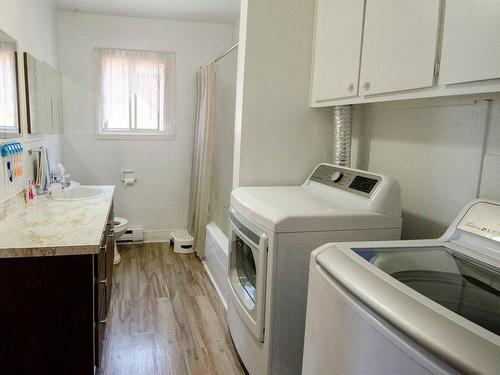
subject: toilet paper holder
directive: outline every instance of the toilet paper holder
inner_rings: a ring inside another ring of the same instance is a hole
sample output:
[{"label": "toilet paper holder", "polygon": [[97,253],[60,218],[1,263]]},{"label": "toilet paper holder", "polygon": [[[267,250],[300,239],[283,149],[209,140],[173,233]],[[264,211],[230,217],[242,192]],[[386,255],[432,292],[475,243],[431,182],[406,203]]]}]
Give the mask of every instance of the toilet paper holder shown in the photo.
[{"label": "toilet paper holder", "polygon": [[135,171],[133,170],[122,170],[122,176],[121,181],[126,185],[133,185],[137,180],[137,178],[135,178]]}]

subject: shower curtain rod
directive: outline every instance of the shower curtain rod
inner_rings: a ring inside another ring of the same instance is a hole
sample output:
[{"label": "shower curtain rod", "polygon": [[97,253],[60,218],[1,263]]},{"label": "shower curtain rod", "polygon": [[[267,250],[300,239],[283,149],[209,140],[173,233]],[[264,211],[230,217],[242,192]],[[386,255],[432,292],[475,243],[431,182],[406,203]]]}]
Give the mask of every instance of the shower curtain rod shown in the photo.
[{"label": "shower curtain rod", "polygon": [[239,46],[239,42],[238,42],[220,56],[212,61],[214,62],[212,63],[217,63],[219,61],[224,57],[234,50],[236,48]]}]

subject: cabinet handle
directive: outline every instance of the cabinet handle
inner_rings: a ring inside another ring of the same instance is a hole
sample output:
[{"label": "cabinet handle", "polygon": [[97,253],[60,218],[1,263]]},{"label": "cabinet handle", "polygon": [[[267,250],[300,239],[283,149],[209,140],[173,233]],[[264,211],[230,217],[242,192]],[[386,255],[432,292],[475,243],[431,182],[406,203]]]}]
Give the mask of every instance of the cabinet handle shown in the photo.
[{"label": "cabinet handle", "polygon": [[107,319],[102,319],[104,320],[100,320],[99,323],[102,324],[107,324]]},{"label": "cabinet handle", "polygon": [[354,84],[352,83],[348,83],[346,87],[346,89],[350,92],[352,92],[354,89]]},{"label": "cabinet handle", "polygon": [[107,278],[103,280],[101,280],[100,279],[99,284],[102,284],[107,285],[108,281]]},{"label": "cabinet handle", "polygon": [[366,91],[368,91],[370,88],[370,84],[369,82],[365,82],[363,85],[363,89]]}]

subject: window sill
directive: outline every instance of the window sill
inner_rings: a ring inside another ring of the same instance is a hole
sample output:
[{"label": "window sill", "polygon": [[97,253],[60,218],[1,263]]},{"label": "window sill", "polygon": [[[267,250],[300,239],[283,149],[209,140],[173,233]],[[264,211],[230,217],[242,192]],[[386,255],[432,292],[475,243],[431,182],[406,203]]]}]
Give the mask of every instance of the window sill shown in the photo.
[{"label": "window sill", "polygon": [[95,140],[131,140],[152,141],[168,141],[175,140],[175,135],[170,135],[162,133],[115,133],[95,133]]},{"label": "window sill", "polygon": [[5,139],[11,139],[22,138],[22,134],[18,132],[0,132],[0,135],[4,136]]}]

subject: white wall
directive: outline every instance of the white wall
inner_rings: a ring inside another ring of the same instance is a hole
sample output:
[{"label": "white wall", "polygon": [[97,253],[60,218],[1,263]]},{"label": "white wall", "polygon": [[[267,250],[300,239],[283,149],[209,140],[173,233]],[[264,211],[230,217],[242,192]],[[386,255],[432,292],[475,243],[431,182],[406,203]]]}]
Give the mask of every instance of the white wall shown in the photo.
[{"label": "white wall", "polygon": [[18,41],[18,49],[22,52],[26,51],[34,56],[47,62],[53,66],[58,67],[57,21],[57,13],[54,0],[2,0],[0,3],[0,28],[9,34]]},{"label": "white wall", "polygon": [[[500,96],[495,94],[472,97],[455,97],[383,103],[360,106],[355,106],[355,147],[353,151],[358,167],[390,175],[399,180],[402,189],[403,225],[403,239],[439,237],[465,204],[478,196],[500,200]],[[491,102],[482,101],[489,98],[493,98]]]},{"label": "white wall", "polygon": [[331,160],[331,109],[310,109],[308,105],[314,13],[314,1],[306,0],[278,0],[274,1],[262,0],[243,0],[240,18],[240,44],[238,60],[237,103],[235,137],[234,186],[301,184],[317,162]]},{"label": "white wall", "polygon": [[[23,134],[20,140],[24,143],[25,149],[34,148],[44,144],[49,150],[52,163],[59,161],[61,157],[61,135],[31,136],[27,135],[26,110],[22,53],[26,51],[38,59],[46,62],[57,68],[59,64],[58,57],[57,24],[57,13],[54,1],[50,0],[1,0],[0,5],[0,28],[18,41],[19,91],[21,128]],[[9,197],[13,192],[22,190],[25,186],[26,179],[33,174],[33,158],[27,156],[26,151],[24,156],[25,174],[16,188],[7,192],[0,188],[0,201]],[[0,186],[4,187],[3,174],[0,178]]]},{"label": "white wall", "polygon": [[[204,65],[229,48],[232,44],[233,25],[228,25],[95,15],[61,12],[59,17],[61,69],[63,73],[63,86],[65,127],[63,156],[67,169],[73,178],[87,184],[116,184],[115,214],[128,218],[131,227],[142,227],[149,232],[150,239],[163,238],[172,230],[186,227],[187,219],[196,106],[196,72],[200,66]],[[92,53],[94,47],[106,47],[171,51],[176,53],[176,123],[177,133],[175,141],[107,140],[96,140],[94,136],[96,127],[93,82],[93,70]],[[135,185],[125,188],[120,180],[122,169],[134,169],[138,180]]]},{"label": "white wall", "polygon": [[233,26],[233,42],[236,43],[239,41],[239,36],[240,24],[239,19]]},{"label": "white wall", "polygon": [[490,106],[488,126],[486,137],[486,145],[482,171],[482,176],[479,196],[500,201],[500,94],[498,94],[493,101]]}]

